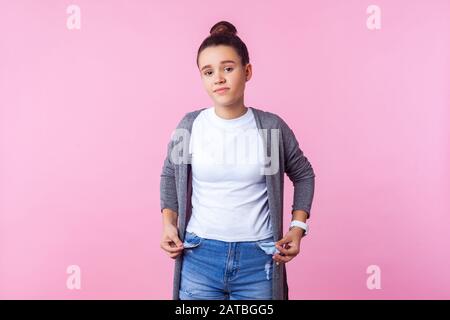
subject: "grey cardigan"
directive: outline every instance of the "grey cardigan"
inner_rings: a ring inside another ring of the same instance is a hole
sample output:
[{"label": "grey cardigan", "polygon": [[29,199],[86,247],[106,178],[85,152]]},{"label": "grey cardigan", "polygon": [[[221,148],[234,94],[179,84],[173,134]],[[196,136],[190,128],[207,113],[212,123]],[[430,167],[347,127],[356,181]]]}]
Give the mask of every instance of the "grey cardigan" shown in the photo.
[{"label": "grey cardigan", "polygon": [[[267,149],[266,159],[271,169],[265,172],[268,196],[269,208],[274,241],[280,240],[283,236],[283,210],[284,172],[288,175],[294,186],[294,192],[292,210],[303,210],[307,212],[309,218],[314,194],[315,174],[311,165],[307,158],[303,153],[293,132],[283,119],[278,115],[255,108],[249,107],[253,111],[258,129],[266,129],[266,134],[262,134]],[[178,231],[180,239],[184,240],[185,230],[191,215],[192,177],[189,151],[183,152],[189,149],[189,135],[191,131],[193,122],[199,113],[206,108],[202,108],[186,114],[179,123],[176,131],[184,134],[173,134],[167,146],[167,155],[163,164],[160,182],[160,197],[161,213],[164,208],[169,208],[178,213]],[[272,300],[288,300],[288,287],[285,263],[274,264],[272,283]],[[173,299],[178,301],[183,253],[176,258],[175,263],[173,283]],[[175,161],[173,155],[177,153],[185,160]]]}]

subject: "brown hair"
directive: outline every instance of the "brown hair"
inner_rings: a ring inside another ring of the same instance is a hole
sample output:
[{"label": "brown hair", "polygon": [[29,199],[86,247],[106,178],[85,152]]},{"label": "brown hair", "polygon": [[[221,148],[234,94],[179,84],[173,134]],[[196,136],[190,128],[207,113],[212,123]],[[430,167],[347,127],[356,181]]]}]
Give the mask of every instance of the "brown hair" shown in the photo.
[{"label": "brown hair", "polygon": [[237,31],[234,25],[227,21],[220,21],[213,26],[210,31],[210,35],[203,41],[198,50],[197,57],[197,65],[199,68],[198,62],[199,56],[202,51],[206,48],[211,46],[226,45],[234,48],[238,55],[240,56],[242,65],[245,66],[249,61],[249,56],[247,48],[244,42],[236,35]]}]

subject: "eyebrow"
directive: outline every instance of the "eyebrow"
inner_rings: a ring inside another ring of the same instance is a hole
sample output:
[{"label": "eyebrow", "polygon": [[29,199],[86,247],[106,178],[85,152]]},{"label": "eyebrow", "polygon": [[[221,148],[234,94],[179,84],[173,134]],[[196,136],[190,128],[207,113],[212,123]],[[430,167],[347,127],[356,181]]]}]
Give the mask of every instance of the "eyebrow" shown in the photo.
[{"label": "eyebrow", "polygon": [[[220,62],[222,63],[220,64],[233,63],[235,64],[236,62],[232,60],[225,60]],[[206,65],[202,67],[201,70],[202,71],[206,68],[208,68],[212,66],[210,65]]]}]

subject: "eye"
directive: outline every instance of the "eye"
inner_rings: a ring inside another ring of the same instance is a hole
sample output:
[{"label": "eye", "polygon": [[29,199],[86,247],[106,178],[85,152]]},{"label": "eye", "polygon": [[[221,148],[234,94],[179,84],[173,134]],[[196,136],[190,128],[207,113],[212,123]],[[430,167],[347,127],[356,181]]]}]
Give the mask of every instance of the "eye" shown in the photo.
[{"label": "eye", "polygon": [[212,71],[208,70],[209,71],[204,72],[204,75],[208,75],[207,76],[211,75]]},{"label": "eye", "polygon": [[225,70],[230,69],[230,73],[233,69],[233,67],[226,67]]}]

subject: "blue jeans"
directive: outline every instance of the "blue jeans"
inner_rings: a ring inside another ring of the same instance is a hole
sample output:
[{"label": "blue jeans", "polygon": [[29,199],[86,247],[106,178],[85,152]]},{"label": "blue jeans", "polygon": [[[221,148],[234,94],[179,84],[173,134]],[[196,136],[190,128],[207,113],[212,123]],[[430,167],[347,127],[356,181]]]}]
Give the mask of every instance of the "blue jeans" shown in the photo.
[{"label": "blue jeans", "polygon": [[274,261],[272,255],[278,252],[272,238],[257,241],[237,242],[226,242],[217,240],[201,238],[194,233],[186,232],[184,243],[183,258],[179,296],[180,300],[250,300],[254,299],[263,300],[272,300],[272,274]]}]

